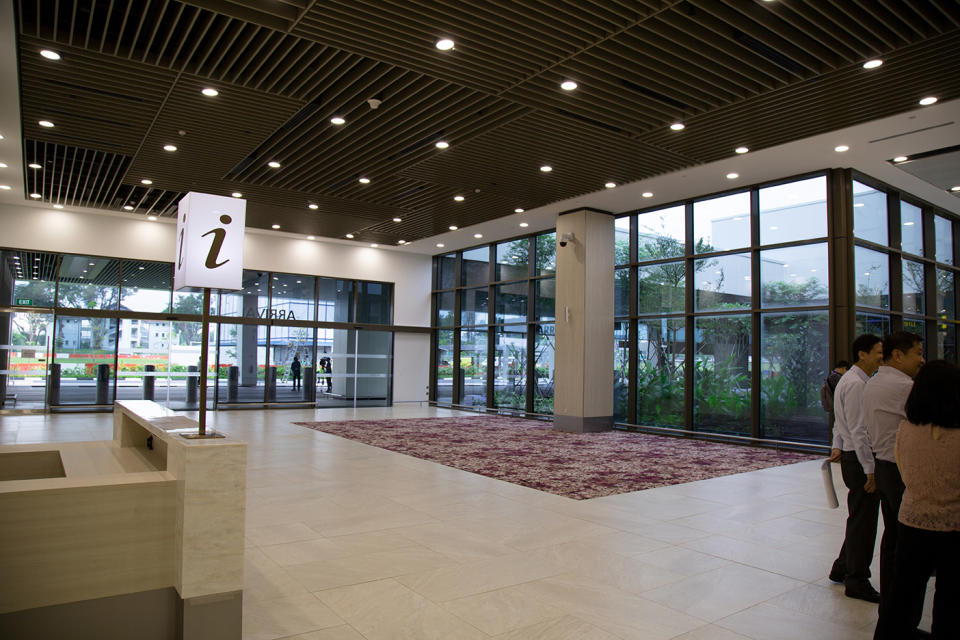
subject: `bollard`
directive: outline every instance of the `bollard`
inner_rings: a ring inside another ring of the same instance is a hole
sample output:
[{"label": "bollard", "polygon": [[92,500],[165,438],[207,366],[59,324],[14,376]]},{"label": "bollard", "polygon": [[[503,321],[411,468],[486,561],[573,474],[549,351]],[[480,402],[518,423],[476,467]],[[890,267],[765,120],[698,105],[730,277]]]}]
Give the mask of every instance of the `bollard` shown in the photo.
[{"label": "bollard", "polygon": [[48,405],[52,406],[59,405],[61,401],[60,397],[61,383],[61,364],[55,363],[50,365],[50,368],[48,376]]},{"label": "bollard", "polygon": [[313,402],[316,398],[316,386],[315,369],[309,366],[303,368],[302,391],[303,400]]},{"label": "bollard", "polygon": [[239,367],[234,365],[228,368],[228,403],[236,403],[238,399],[239,375]]},{"label": "bollard", "polygon": [[271,366],[268,370],[267,378],[268,394],[267,398],[269,402],[276,401],[277,370],[275,366]]},{"label": "bollard", "polygon": [[190,374],[199,372],[199,367],[196,365],[188,365],[187,369],[188,373],[186,380],[186,405],[198,404],[199,376],[188,375]]},{"label": "bollard", "polygon": [[105,405],[109,403],[109,392],[110,366],[106,364],[97,364],[96,389],[96,405]]},{"label": "bollard", "polygon": [[[155,376],[151,375],[144,375],[142,379],[143,383],[143,387],[142,400],[154,400],[155,380]],[[144,373],[149,374],[156,371],[155,365],[146,364],[148,365],[144,365]]]}]

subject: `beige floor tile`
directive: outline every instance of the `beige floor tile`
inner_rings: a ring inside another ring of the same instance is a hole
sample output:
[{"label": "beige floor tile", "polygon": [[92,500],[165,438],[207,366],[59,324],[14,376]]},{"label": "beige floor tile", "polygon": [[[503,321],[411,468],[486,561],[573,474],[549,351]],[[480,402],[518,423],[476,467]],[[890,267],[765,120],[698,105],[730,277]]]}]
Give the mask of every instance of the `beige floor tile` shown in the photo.
[{"label": "beige floor tile", "polygon": [[835,558],[835,553],[822,552],[817,554],[809,553],[802,555],[792,553],[787,550],[765,546],[756,542],[749,542],[718,535],[683,543],[684,547],[744,564],[807,582],[811,582],[821,579],[828,570]]},{"label": "beige floor tile", "polygon": [[286,567],[287,572],[310,591],[317,591],[397,576],[420,571],[437,569],[457,564],[454,560],[424,547],[416,546],[367,554],[355,555],[295,565]]},{"label": "beige floor tile", "polygon": [[765,603],[750,608],[732,615],[716,622],[717,625],[754,638],[765,640],[809,640],[813,638],[820,640],[870,640],[873,636],[873,628],[857,630],[850,627],[822,620],[818,617],[787,610]]},{"label": "beige floor tile", "polygon": [[483,533],[479,533],[461,528],[447,523],[435,523],[401,528],[394,530],[399,534],[410,539],[411,543],[416,543],[463,563],[506,555],[514,554],[519,550],[506,545],[490,542]]},{"label": "beige floor tile", "polygon": [[631,555],[638,561],[672,571],[685,577],[702,573],[730,565],[731,561],[683,547],[675,547],[671,546],[654,551]]},{"label": "beige floor tile", "polygon": [[308,594],[308,590],[285,570],[268,557],[259,548],[254,547],[245,549],[244,578],[244,603],[260,600],[273,600],[286,597]]},{"label": "beige floor tile", "polygon": [[842,594],[842,585],[831,588],[812,584],[807,584],[767,600],[768,604],[828,621],[857,628],[867,625],[876,625],[878,605],[855,599],[837,596]]},{"label": "beige floor tile", "polygon": [[366,640],[363,636],[350,625],[339,626],[286,637],[280,640]]},{"label": "beige floor tile", "polygon": [[262,551],[281,566],[288,566],[359,555],[423,546],[408,538],[393,531],[376,531],[359,534],[329,538],[323,538],[261,547]]},{"label": "beige floor tile", "polygon": [[765,640],[761,638],[755,639],[712,624],[709,624],[684,634],[679,635],[671,640]]},{"label": "beige floor tile", "polygon": [[319,532],[309,527],[302,522],[294,522],[289,524],[248,527],[246,533],[246,537],[255,544],[259,546],[271,545],[322,538]]},{"label": "beige floor tile", "polygon": [[244,602],[243,619],[243,640],[271,640],[315,630],[343,625],[344,621],[311,593],[297,596],[265,601]]},{"label": "beige floor tile", "polygon": [[577,618],[573,616],[568,615],[560,618],[543,622],[497,636],[494,640],[618,640],[618,636]]},{"label": "beige floor tile", "polygon": [[799,582],[776,574],[737,564],[731,565],[689,577],[677,582],[644,593],[644,597],[705,620],[712,622],[797,587]]},{"label": "beige floor tile", "polygon": [[516,588],[508,588],[450,601],[443,604],[445,609],[473,626],[490,635],[498,635],[540,623],[562,618],[565,612],[561,609],[544,603],[537,599],[527,595]]}]

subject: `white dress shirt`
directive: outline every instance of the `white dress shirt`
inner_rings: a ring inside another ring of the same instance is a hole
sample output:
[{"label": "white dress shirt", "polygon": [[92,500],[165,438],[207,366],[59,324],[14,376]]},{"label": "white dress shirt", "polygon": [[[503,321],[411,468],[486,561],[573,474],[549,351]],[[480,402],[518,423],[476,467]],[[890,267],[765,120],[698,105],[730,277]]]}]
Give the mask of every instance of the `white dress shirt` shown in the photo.
[{"label": "white dress shirt", "polygon": [[896,463],[894,449],[900,421],[906,419],[905,410],[905,403],[913,386],[913,378],[893,367],[882,365],[876,375],[867,382],[863,392],[863,402],[862,416],[873,451],[878,459]]},{"label": "white dress shirt", "polygon": [[834,391],[834,410],[835,418],[833,442],[832,447],[844,451],[855,451],[858,459],[866,474],[873,474],[875,465],[869,438],[861,418],[862,406],[862,396],[869,377],[865,371],[855,364],[842,376]]}]

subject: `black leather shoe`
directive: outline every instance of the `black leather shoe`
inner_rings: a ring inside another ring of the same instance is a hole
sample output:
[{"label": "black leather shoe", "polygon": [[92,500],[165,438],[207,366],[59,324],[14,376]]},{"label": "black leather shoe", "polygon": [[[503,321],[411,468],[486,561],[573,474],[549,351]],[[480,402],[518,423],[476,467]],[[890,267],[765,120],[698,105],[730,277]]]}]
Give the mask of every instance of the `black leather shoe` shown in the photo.
[{"label": "black leather shoe", "polygon": [[834,570],[831,570],[830,574],[829,574],[828,578],[831,582],[838,583],[843,583],[845,579],[845,573]]},{"label": "black leather shoe", "polygon": [[880,603],[880,593],[868,583],[855,586],[847,586],[845,589],[845,595],[848,597],[862,600],[873,603]]}]

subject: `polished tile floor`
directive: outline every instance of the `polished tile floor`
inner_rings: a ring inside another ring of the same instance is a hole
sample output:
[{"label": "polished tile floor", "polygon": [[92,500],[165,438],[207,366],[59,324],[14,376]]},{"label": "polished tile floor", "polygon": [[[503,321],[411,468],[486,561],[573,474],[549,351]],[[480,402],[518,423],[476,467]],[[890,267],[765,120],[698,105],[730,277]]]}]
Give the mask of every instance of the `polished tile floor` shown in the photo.
[{"label": "polished tile floor", "polygon": [[[686,484],[581,501],[551,495],[291,425],[294,421],[446,416],[455,412],[415,404],[390,408],[252,411],[229,411],[207,414],[210,425],[249,442],[244,619],[244,639],[353,640],[600,640],[871,639],[877,606],[848,598],[825,577],[842,539],[843,509],[826,509],[818,462],[808,462]],[[110,439],[111,414],[0,416],[0,443]],[[930,599],[922,627],[929,628]]]}]

